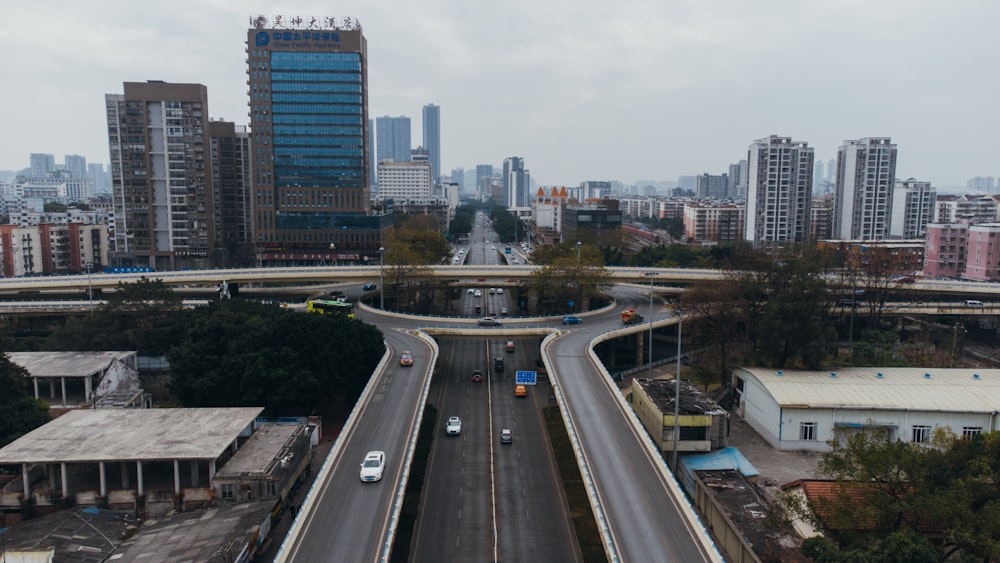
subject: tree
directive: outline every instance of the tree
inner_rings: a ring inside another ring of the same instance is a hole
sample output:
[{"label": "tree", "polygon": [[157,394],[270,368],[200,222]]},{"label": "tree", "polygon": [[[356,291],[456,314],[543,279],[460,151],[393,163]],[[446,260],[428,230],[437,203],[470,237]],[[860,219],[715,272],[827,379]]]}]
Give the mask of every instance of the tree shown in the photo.
[{"label": "tree", "polygon": [[780,369],[791,361],[815,370],[830,352],[829,348],[836,335],[826,320],[830,304],[821,262],[816,254],[798,247],[790,247],[772,255],[746,249],[730,257],[729,279],[741,285],[746,306],[747,331],[758,363]]},{"label": "tree", "polygon": [[273,305],[227,299],[190,311],[189,328],[182,341],[171,349],[168,355],[171,376],[170,391],[185,407],[264,406],[269,416],[309,414],[331,397],[342,397],[352,404],[356,401],[385,350],[381,332],[373,326],[340,316],[299,313]]},{"label": "tree", "polygon": [[5,353],[0,353],[0,387],[3,391],[0,395],[0,447],[3,447],[21,436],[46,423],[50,420],[47,405],[30,394],[28,385],[29,377],[25,369],[11,362],[9,356]]},{"label": "tree", "polygon": [[694,316],[694,333],[698,348],[715,351],[713,363],[717,368],[717,382],[725,386],[730,376],[729,362],[732,351],[745,342],[747,318],[747,307],[742,288],[736,284],[725,281],[697,283],[685,292],[683,299],[683,312]]},{"label": "tree", "polygon": [[535,263],[543,265],[541,269],[532,273],[529,289],[536,294],[539,314],[562,314],[570,311],[569,303],[573,302],[573,309],[580,311],[587,310],[590,298],[598,294],[600,286],[608,283],[609,276],[603,266],[601,252],[595,245],[560,244],[537,247],[533,259]]},{"label": "tree", "polygon": [[[856,433],[831,443],[835,448],[823,456],[819,465],[820,473],[835,479],[839,493],[812,506],[794,510],[818,526],[823,526],[846,551],[879,547],[889,553],[890,547],[898,553],[913,553],[913,559],[871,559],[877,561],[925,561],[920,543],[910,540],[904,535],[893,537],[896,532],[916,533],[926,532],[942,539],[944,550],[938,561],[960,552],[983,560],[1000,558],[1000,433],[996,432],[960,437],[945,429],[936,432],[930,445],[918,444],[891,439],[887,431]],[[841,561],[845,559],[822,559],[826,561]]]}]

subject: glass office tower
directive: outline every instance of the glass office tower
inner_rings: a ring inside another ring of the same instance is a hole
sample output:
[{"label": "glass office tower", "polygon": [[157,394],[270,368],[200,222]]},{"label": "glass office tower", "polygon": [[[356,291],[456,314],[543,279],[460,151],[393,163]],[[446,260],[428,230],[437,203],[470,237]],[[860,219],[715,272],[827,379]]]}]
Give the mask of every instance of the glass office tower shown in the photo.
[{"label": "glass office tower", "polygon": [[248,69],[254,163],[254,232],[262,265],[288,265],[330,263],[361,263],[377,258],[383,232],[391,218],[370,213],[370,144],[367,98],[366,41],[357,22],[350,19],[275,22],[282,29],[270,29],[266,18],[258,18],[248,33]]}]

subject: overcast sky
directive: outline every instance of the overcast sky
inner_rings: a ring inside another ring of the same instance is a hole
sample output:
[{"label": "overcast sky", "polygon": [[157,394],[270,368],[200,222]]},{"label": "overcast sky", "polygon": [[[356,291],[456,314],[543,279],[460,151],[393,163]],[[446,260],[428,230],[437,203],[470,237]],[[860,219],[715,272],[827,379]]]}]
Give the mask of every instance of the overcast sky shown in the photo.
[{"label": "overcast sky", "polygon": [[29,153],[83,154],[89,162],[108,162],[104,93],[123,93],[123,82],[153,79],[207,85],[210,116],[247,124],[245,41],[250,15],[351,16],[360,20],[368,41],[369,117],[406,115],[412,118],[413,146],[422,144],[421,109],[428,102],[441,106],[442,171],[484,163],[499,165],[506,156],[523,156],[534,180],[545,185],[575,185],[584,180],[672,180],[681,175],[726,172],[729,163],[745,158],[749,142],[775,133],[808,143],[825,163],[845,139],[889,136],[899,146],[897,177],[930,181],[940,187],[964,185],[971,176],[1000,176],[1000,2],[993,0],[834,0],[623,0],[597,3],[590,0],[507,0],[503,2],[436,0],[258,3],[227,0],[44,0],[6,3],[0,37],[3,86],[0,92],[0,170],[28,167]]}]

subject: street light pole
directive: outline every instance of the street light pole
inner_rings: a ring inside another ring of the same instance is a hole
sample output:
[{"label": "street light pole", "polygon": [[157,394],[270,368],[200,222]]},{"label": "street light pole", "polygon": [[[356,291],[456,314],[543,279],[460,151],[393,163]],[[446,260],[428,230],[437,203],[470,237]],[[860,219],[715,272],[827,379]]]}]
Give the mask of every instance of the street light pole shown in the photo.
[{"label": "street light pole", "polygon": [[83,265],[86,269],[88,277],[88,294],[90,314],[93,315],[93,304],[92,281],[91,275],[93,264],[88,262]]},{"label": "street light pole", "polygon": [[649,344],[648,348],[649,368],[649,377],[652,378],[653,358],[652,350],[653,348],[653,278],[659,273],[655,272],[646,272],[643,275],[648,277],[650,282],[649,295]]},{"label": "street light pole", "polygon": [[380,294],[380,309],[384,309],[384,256],[385,248],[380,246],[379,250],[380,256],[380,282],[379,286]]},{"label": "street light pole", "polygon": [[678,469],[679,422],[680,384],[681,361],[682,324],[683,318],[682,311],[679,304],[677,308],[678,319],[677,326],[678,329],[677,342],[676,374],[675,379],[675,398],[673,440],[673,468],[676,476]]}]

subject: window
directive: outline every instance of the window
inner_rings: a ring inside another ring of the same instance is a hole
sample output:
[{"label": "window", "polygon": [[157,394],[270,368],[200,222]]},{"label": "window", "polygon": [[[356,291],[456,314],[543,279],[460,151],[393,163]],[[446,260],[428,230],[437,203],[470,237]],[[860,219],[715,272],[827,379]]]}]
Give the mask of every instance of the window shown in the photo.
[{"label": "window", "polygon": [[927,443],[930,439],[931,427],[923,425],[916,425],[912,427],[912,443]]},{"label": "window", "polygon": [[234,500],[234,484],[221,484],[221,495],[222,499],[227,500]]},{"label": "window", "polygon": [[799,439],[805,441],[816,441],[816,429],[817,423],[813,422],[804,422],[800,424],[800,435]]},{"label": "window", "polygon": [[982,434],[984,428],[980,427],[963,427],[962,432],[962,438],[970,438]]}]

